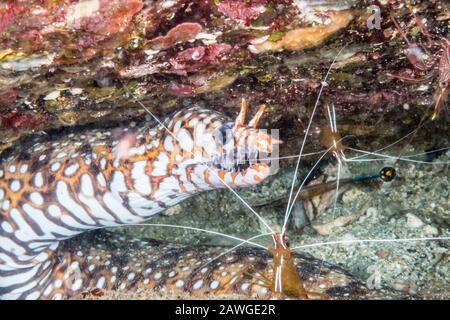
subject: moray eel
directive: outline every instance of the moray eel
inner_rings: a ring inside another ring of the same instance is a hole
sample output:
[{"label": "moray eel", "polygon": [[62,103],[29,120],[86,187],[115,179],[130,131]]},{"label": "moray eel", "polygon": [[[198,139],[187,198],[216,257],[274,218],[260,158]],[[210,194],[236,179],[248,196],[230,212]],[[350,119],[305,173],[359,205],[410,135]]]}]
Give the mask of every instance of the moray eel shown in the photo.
[{"label": "moray eel", "polygon": [[[61,258],[61,242],[89,230],[143,222],[159,212],[199,192],[224,187],[242,187],[254,185],[265,179],[270,173],[269,164],[257,161],[258,154],[268,154],[279,141],[256,127],[264,110],[262,105],[248,125],[244,124],[247,107],[244,99],[241,111],[234,123],[221,113],[197,107],[186,108],[158,123],[144,122],[132,129],[125,128],[123,134],[116,134],[110,129],[83,130],[49,138],[29,138],[26,144],[18,144],[3,154],[0,160],[0,297],[10,299],[59,298],[86,288],[89,270],[83,270],[69,257]],[[56,271],[69,264],[81,277],[72,283],[67,282],[65,271]],[[239,165],[253,155],[255,161],[246,167]]]},{"label": "moray eel", "polygon": [[[159,292],[170,291],[187,293],[192,296],[203,297],[207,294],[239,294],[260,299],[284,297],[277,293],[274,273],[274,265],[283,261],[282,250],[241,247],[223,256],[229,248],[208,246],[191,246],[163,243],[153,240],[125,238],[114,233],[98,229],[143,222],[159,212],[199,192],[226,187],[243,187],[257,184],[270,174],[269,164],[258,160],[258,155],[272,152],[275,145],[282,142],[255,128],[264,110],[262,105],[248,125],[244,125],[246,105],[243,100],[241,112],[233,123],[221,113],[196,107],[188,108],[169,117],[159,124],[144,122],[119,134],[113,129],[87,129],[46,137],[31,137],[4,152],[0,159],[0,299],[59,299],[76,296],[91,289],[120,290],[150,289]],[[326,298],[346,298],[401,297],[393,292],[368,290],[362,283],[341,269],[321,261],[284,250],[291,265],[282,269],[289,271],[285,278],[301,285],[300,294],[312,292]],[[286,280],[281,291],[288,292],[293,284]],[[254,161],[246,167],[241,165],[252,155]]]}]

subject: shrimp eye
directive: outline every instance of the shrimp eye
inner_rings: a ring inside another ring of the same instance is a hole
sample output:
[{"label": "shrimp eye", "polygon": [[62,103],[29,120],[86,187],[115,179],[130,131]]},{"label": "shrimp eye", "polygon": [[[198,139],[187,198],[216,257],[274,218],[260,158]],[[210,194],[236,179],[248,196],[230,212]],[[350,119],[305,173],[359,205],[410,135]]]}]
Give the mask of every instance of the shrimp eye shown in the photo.
[{"label": "shrimp eye", "polygon": [[288,247],[289,248],[290,247],[290,243],[291,242],[287,241],[285,243],[287,248]]},{"label": "shrimp eye", "polygon": [[218,130],[216,138],[221,144],[222,145],[226,145],[231,141],[232,137],[232,128],[229,124],[225,123],[218,128]]},{"label": "shrimp eye", "polygon": [[380,177],[383,181],[388,182],[392,181],[396,176],[396,171],[394,167],[387,166],[382,168],[379,173],[380,175]]}]

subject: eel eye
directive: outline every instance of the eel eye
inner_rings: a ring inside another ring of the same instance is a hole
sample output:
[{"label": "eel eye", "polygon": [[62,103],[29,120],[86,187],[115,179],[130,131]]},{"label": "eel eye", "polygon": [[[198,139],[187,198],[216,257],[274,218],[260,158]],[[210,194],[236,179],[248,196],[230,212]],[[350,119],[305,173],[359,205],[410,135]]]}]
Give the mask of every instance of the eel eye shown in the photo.
[{"label": "eel eye", "polygon": [[439,83],[439,87],[443,89],[447,88],[448,84],[446,81],[440,81]]},{"label": "eel eye", "polygon": [[216,141],[220,142],[223,146],[228,144],[232,139],[232,128],[229,123],[225,123],[218,128],[217,136],[216,137]]},{"label": "eel eye", "polygon": [[379,173],[380,175],[380,177],[383,181],[388,182],[392,181],[396,176],[396,171],[394,167],[387,166],[382,168]]}]

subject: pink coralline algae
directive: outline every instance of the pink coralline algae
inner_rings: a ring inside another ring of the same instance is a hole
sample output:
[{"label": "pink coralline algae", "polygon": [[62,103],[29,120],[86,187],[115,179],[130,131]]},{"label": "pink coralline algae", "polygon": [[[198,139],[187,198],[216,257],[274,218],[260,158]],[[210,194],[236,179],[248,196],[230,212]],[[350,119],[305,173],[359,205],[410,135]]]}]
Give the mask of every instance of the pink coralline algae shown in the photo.
[{"label": "pink coralline algae", "polygon": [[44,123],[44,119],[39,115],[29,112],[24,113],[10,112],[0,117],[1,123],[3,127],[7,129],[18,130],[32,130],[40,127]]},{"label": "pink coralline algae", "polygon": [[232,48],[229,44],[212,44],[207,46],[200,46],[187,49],[178,53],[170,59],[170,63],[175,71],[180,71],[183,73],[188,72],[195,71],[203,67],[210,65],[219,65],[228,58],[227,57],[226,54],[230,52]]},{"label": "pink coralline algae", "polygon": [[17,97],[17,93],[12,89],[10,89],[0,93],[0,106],[5,106],[12,103],[16,101]]},{"label": "pink coralline algae", "polygon": [[175,43],[188,41],[194,39],[198,33],[202,31],[202,26],[197,23],[193,23],[185,22],[187,23],[182,23],[173,28],[164,36],[160,36],[154,39],[149,42],[151,48],[156,50],[160,50],[165,49],[172,47]]},{"label": "pink coralline algae", "polygon": [[172,87],[168,89],[168,93],[174,96],[183,97],[191,97],[195,95],[194,89],[192,86],[188,85],[181,84]]},{"label": "pink coralline algae", "polygon": [[253,20],[257,18],[260,14],[264,12],[265,8],[264,7],[265,1],[248,1],[230,0],[226,0],[221,2],[217,5],[217,10],[221,13],[235,21],[243,23],[247,25]]},{"label": "pink coralline algae", "polygon": [[141,77],[159,72],[160,70],[164,68],[164,64],[142,64],[140,65],[134,66],[130,66],[121,70],[119,70],[119,75],[124,78],[136,78]]},{"label": "pink coralline algae", "polygon": [[0,3],[0,34],[8,27],[23,10],[23,8],[19,5],[13,1],[11,1],[4,3]]},{"label": "pink coralline algae", "polygon": [[130,33],[133,26],[135,15],[145,6],[141,0],[93,0],[75,1],[71,0],[57,1],[29,0],[17,0],[0,5],[0,47],[20,50],[22,54],[28,55],[37,51],[44,52],[56,52],[54,64],[69,63],[76,63],[87,60],[103,50],[111,50],[128,42]]}]

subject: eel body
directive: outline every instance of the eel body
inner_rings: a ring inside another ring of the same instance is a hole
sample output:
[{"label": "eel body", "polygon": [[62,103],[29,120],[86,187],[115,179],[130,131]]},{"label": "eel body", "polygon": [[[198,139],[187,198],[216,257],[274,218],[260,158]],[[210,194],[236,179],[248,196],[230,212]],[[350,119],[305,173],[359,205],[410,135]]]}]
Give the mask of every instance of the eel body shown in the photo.
[{"label": "eel body", "polygon": [[[240,247],[226,254],[230,248],[221,246],[194,246],[166,243],[150,239],[127,238],[103,231],[76,237],[65,242],[60,259],[67,262],[53,272],[60,278],[58,284],[64,282],[73,283],[73,288],[78,289],[82,282],[85,292],[96,292],[92,289],[100,288],[104,291],[132,292],[138,290],[142,292],[147,291],[162,296],[177,297],[177,294],[200,298],[236,295],[240,297],[255,299],[276,299],[280,296],[275,294],[273,289],[269,288],[260,281],[262,275],[269,277],[273,276],[273,255],[265,249],[254,247]],[[358,279],[341,268],[311,257],[293,253],[293,259],[306,291],[321,294],[328,299],[407,299],[412,297],[400,292],[387,289],[377,290],[370,290]],[[50,294],[44,298],[60,298],[68,292],[60,288],[49,290]],[[80,275],[76,273],[80,270],[88,270]],[[76,289],[71,295],[77,293]]]},{"label": "eel body", "polygon": [[[14,146],[0,157],[0,297],[6,299],[31,299],[66,296],[84,288],[85,282],[81,278],[72,284],[65,281],[65,272],[54,272],[71,261],[60,258],[61,242],[89,230],[143,222],[155,214],[199,192],[224,187],[243,187],[255,184],[265,179],[271,173],[268,164],[256,161],[245,168],[236,166],[251,155],[270,153],[275,142],[266,132],[255,129],[264,108],[259,110],[248,126],[244,125],[246,105],[243,100],[241,112],[234,123],[224,115],[214,111],[195,107],[187,108],[158,123],[143,122],[132,129],[124,128],[120,134],[110,129],[83,130],[56,136],[30,138],[25,143]],[[80,276],[88,271],[79,269]]]}]

